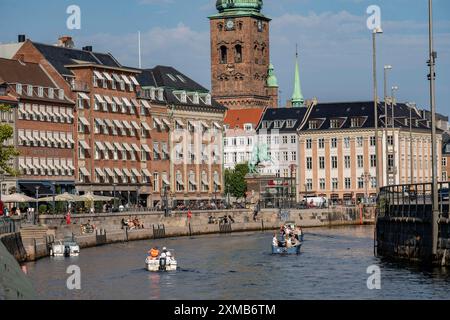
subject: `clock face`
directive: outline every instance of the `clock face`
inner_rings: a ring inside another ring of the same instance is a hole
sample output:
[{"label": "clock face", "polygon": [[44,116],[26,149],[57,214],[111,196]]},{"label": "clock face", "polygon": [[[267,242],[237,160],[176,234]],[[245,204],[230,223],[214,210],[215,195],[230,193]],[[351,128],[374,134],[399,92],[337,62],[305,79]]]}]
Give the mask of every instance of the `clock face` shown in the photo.
[{"label": "clock face", "polygon": [[234,21],[232,20],[227,20],[226,25],[227,29],[230,30],[234,28]]}]

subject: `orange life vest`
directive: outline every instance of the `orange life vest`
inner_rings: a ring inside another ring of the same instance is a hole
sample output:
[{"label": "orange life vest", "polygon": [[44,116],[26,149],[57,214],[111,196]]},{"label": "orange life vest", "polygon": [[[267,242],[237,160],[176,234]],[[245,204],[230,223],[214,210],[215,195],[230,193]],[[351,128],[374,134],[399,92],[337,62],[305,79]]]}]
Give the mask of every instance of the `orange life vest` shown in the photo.
[{"label": "orange life vest", "polygon": [[159,255],[159,250],[155,249],[151,249],[150,252],[150,256],[153,258],[157,258]]}]

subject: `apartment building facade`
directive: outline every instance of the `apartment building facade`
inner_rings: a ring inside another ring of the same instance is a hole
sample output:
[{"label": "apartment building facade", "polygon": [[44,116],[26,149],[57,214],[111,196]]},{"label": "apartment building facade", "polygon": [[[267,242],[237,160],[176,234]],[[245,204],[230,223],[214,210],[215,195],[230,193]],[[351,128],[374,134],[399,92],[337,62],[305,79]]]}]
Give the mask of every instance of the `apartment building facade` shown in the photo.
[{"label": "apartment building facade", "polygon": [[236,165],[250,162],[255,151],[255,147],[257,143],[257,128],[263,114],[264,110],[252,108],[253,109],[232,110],[228,110],[224,122],[225,131],[224,146],[224,169],[234,169]]},{"label": "apartment building facade", "polygon": [[[298,186],[303,197],[312,196],[324,196],[336,202],[356,202],[367,197],[375,197],[377,184],[376,159],[373,102],[357,102],[355,103],[334,103],[313,105],[308,111],[303,124],[299,130],[299,170],[300,182]],[[381,170],[380,185],[410,183],[412,177],[413,183],[431,182],[431,131],[430,122],[422,117],[417,109],[404,104],[395,104],[395,121],[389,118],[393,111],[388,108],[388,118],[384,114],[384,106],[379,104],[379,150]],[[438,138],[438,158],[441,159],[441,138]],[[442,172],[440,163],[437,171]]]},{"label": "apartment building facade", "polygon": [[73,125],[74,121],[74,101],[67,98],[63,90],[56,85],[40,65],[19,60],[13,60],[0,58],[0,78],[7,83],[9,92],[18,100],[17,109],[3,114],[5,121],[7,116],[9,121],[15,128],[14,145],[21,155],[16,159],[14,166],[19,173],[16,183],[16,190],[33,194],[50,195],[57,187],[61,192],[73,190],[75,186],[74,139]]}]

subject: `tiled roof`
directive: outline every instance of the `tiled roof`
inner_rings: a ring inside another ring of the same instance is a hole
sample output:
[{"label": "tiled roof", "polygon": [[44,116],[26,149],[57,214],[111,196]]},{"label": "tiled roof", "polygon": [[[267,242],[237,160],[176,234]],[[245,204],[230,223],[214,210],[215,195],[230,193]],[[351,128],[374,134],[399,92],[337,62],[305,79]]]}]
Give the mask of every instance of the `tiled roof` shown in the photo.
[{"label": "tiled roof", "polygon": [[196,106],[209,107],[216,109],[225,110],[227,109],[212,98],[211,106],[206,105],[200,98],[200,104],[194,104],[188,97],[187,102],[183,103],[175,96],[175,91],[180,91],[204,93],[204,94],[209,93],[208,89],[202,86],[189,77],[172,67],[166,66],[156,66],[155,68],[142,70],[142,73],[137,76],[137,79],[141,87],[147,87],[164,88],[164,96],[165,100],[168,104],[188,106]]},{"label": "tiled roof", "polygon": [[[271,130],[277,129],[281,132],[291,132],[297,130],[301,124],[308,110],[307,108],[270,108],[265,111],[260,123],[258,127],[258,130],[264,129]],[[275,120],[283,120],[281,128],[275,128]],[[286,120],[293,120],[295,124],[291,127],[288,127]],[[267,128],[263,128],[263,122],[269,123]]]},{"label": "tiled roof", "polygon": [[[340,119],[342,122],[339,129],[347,129],[352,128],[352,118],[361,118],[361,124],[358,128],[375,128],[374,111],[374,102],[368,101],[366,102],[353,102],[331,103],[321,103],[313,106],[302,126],[301,131],[314,131],[332,129],[331,124],[331,119]],[[417,126],[415,121],[413,121],[413,128],[428,129],[427,125],[427,121],[423,119],[416,109],[409,106],[403,103],[397,103],[394,107],[395,126],[398,128],[409,128],[409,122],[406,124],[405,119],[410,119],[410,109],[412,112],[412,120],[419,120]],[[378,104],[378,127],[385,127],[385,115],[384,101]],[[308,124],[313,120],[319,120],[317,129],[311,129]],[[388,104],[387,109],[388,119],[392,117],[392,107]]]},{"label": "tiled roof", "polygon": [[66,48],[33,42],[33,44],[41,53],[54,67],[61,75],[74,75],[71,71],[64,66],[71,65],[82,62],[91,63],[112,67],[122,67],[110,54],[99,53],[75,49]]},{"label": "tiled roof", "polygon": [[32,63],[26,62],[26,63],[15,60],[6,59],[0,58],[0,78],[4,81],[11,84],[16,83],[31,85],[35,86],[50,87],[56,87],[52,81],[47,75],[44,71],[39,64]]},{"label": "tiled roof", "polygon": [[228,110],[224,122],[224,124],[229,126],[230,129],[236,129],[234,128],[244,129],[244,124],[252,124],[254,129],[257,126],[262,116],[264,110],[257,108],[251,108],[253,109]]}]

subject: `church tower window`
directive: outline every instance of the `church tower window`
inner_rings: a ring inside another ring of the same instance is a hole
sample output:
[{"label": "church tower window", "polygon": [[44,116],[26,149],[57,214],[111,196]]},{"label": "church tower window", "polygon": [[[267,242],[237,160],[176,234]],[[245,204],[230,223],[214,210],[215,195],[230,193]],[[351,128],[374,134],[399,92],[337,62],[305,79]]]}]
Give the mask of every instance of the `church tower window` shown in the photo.
[{"label": "church tower window", "polygon": [[220,49],[220,63],[222,64],[226,64],[228,59],[227,54],[228,56],[228,50],[226,46],[221,46]]},{"label": "church tower window", "polygon": [[238,45],[235,46],[235,63],[241,63],[243,59],[242,58],[242,46],[238,44]]}]

